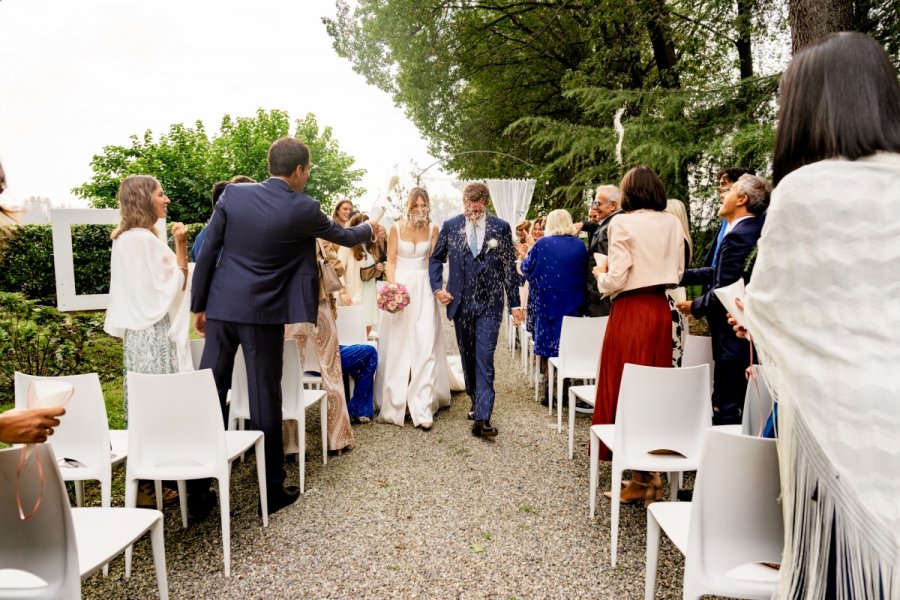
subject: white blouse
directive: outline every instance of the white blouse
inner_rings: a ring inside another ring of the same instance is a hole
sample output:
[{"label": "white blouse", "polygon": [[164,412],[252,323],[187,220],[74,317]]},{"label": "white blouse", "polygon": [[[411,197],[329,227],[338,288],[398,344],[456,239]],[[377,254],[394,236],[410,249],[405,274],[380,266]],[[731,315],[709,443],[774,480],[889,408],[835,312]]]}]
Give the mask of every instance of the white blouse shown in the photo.
[{"label": "white blouse", "polygon": [[150,231],[141,227],[123,232],[112,242],[110,296],[103,330],[112,336],[123,338],[126,329],[143,330],[160,321],[164,316],[169,315],[171,324],[168,336],[176,346],[180,370],[192,370],[188,343],[189,303],[188,287],[182,291],[185,278],[176,262],[176,255],[170,248]]}]

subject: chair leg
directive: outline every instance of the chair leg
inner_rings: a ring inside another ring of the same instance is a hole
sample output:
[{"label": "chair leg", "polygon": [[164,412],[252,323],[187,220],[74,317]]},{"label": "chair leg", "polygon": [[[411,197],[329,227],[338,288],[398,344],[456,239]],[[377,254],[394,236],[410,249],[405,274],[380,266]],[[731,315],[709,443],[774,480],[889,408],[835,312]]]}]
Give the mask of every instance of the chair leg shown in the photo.
[{"label": "chair leg", "polygon": [[681,472],[668,472],[668,479],[670,487],[670,501],[677,501],[677,492],[680,488],[681,476]]},{"label": "chair leg", "polygon": [[185,480],[177,480],[177,485],[179,497],[179,506],[182,520],[183,528],[188,528],[188,509],[187,488]]},{"label": "chair leg", "polygon": [[654,600],[655,594],[659,549],[660,528],[659,524],[650,511],[647,511],[646,557],[645,587],[644,600]]},{"label": "chair leg", "polygon": [[[126,474],[125,489],[125,508],[135,508],[138,491],[138,479],[128,479]],[[126,573],[130,573],[132,557],[133,546],[129,545],[125,550],[125,565]]]},{"label": "chair leg", "polygon": [[555,369],[548,359],[547,364],[547,387],[548,409],[548,415],[552,417],[553,409],[553,394],[555,373]]},{"label": "chair leg", "polygon": [[298,460],[297,460],[299,471],[299,486],[301,495],[305,493],[305,467],[306,445],[306,433],[305,418],[306,414],[304,409],[299,416],[298,421]]},{"label": "chair leg", "polygon": [[83,507],[84,503],[84,480],[74,480],[73,483],[75,489],[76,501],[76,507]]},{"label": "chair leg", "polygon": [[154,561],[154,567],[157,581],[160,600],[168,600],[168,588],[165,553],[163,523],[163,519],[161,515],[150,528],[151,543]]},{"label": "chair leg", "polygon": [[[223,550],[224,566],[225,578],[230,577],[230,542],[231,538],[230,523],[230,478],[227,473],[226,476],[218,480],[219,488],[221,519]],[[265,512],[265,506],[263,506],[263,512]]]},{"label": "chair leg", "polygon": [[557,398],[557,433],[561,433],[562,419],[562,405],[563,399],[562,399],[564,384],[564,377],[562,377],[562,373],[559,373],[557,379],[556,400]]},{"label": "chair leg", "polygon": [[322,444],[322,451],[323,465],[326,465],[328,460],[328,445],[327,422],[328,414],[327,399],[327,395],[322,398],[320,405],[320,423]]},{"label": "chair leg", "polygon": [[574,432],[575,410],[574,411],[575,403],[575,397],[571,387],[568,393],[568,459],[573,460],[574,442]]},{"label": "chair leg", "polygon": [[599,457],[599,438],[594,431],[590,431],[590,449],[589,472],[589,507],[591,520],[595,517],[596,499],[598,481]]},{"label": "chair leg", "polygon": [[616,568],[620,507],[620,497],[619,490],[621,489],[622,475],[622,470],[617,468],[613,462],[611,488],[612,492],[611,513],[611,566]]},{"label": "chair leg", "polygon": [[[260,507],[267,507],[267,491],[266,468],[264,442],[264,436],[261,436],[255,443],[255,452],[257,459],[257,471],[260,502]],[[264,528],[268,526],[268,511],[262,511],[262,520]]]}]

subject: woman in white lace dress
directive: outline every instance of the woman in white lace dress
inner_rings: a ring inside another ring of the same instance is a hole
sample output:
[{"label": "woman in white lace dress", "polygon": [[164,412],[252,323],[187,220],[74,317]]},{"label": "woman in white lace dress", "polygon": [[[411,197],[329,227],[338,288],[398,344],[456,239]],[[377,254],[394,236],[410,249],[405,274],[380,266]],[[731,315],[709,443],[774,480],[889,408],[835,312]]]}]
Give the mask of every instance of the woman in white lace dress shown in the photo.
[{"label": "woman in white lace dress", "polygon": [[379,340],[379,358],[375,386],[375,402],[379,410],[378,421],[402,426],[408,409],[413,424],[426,430],[432,427],[434,414],[440,407],[449,405],[450,397],[446,358],[437,302],[432,293],[429,277],[429,259],[438,234],[438,227],[430,221],[430,202],[426,189],[419,187],[411,189],[407,201],[405,219],[393,225],[388,236],[386,275],[389,282],[403,284],[409,292],[411,302],[400,313],[382,313]]}]

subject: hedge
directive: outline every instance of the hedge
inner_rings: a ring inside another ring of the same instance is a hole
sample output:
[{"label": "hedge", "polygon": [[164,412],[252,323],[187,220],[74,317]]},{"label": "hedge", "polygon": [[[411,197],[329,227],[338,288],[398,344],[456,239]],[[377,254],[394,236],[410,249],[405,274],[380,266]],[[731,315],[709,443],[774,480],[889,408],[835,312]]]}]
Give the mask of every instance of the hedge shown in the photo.
[{"label": "hedge", "polygon": [[[23,225],[19,226],[3,226],[0,230],[0,291],[20,293],[40,304],[57,306],[52,241],[52,229],[50,225]],[[107,294],[110,274],[110,255],[111,241],[110,236],[113,226],[103,225],[78,225],[72,227],[73,258],[76,290],[78,294]],[[188,248],[204,224],[188,224]]]}]

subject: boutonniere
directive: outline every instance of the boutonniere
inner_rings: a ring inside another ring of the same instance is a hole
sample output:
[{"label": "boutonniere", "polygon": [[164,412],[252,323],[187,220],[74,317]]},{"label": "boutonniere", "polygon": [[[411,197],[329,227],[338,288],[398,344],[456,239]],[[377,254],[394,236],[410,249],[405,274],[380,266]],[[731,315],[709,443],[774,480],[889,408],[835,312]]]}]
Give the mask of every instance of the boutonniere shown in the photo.
[{"label": "boutonniere", "polygon": [[492,238],[487,241],[487,247],[488,251],[495,249],[498,245],[498,240]]}]

